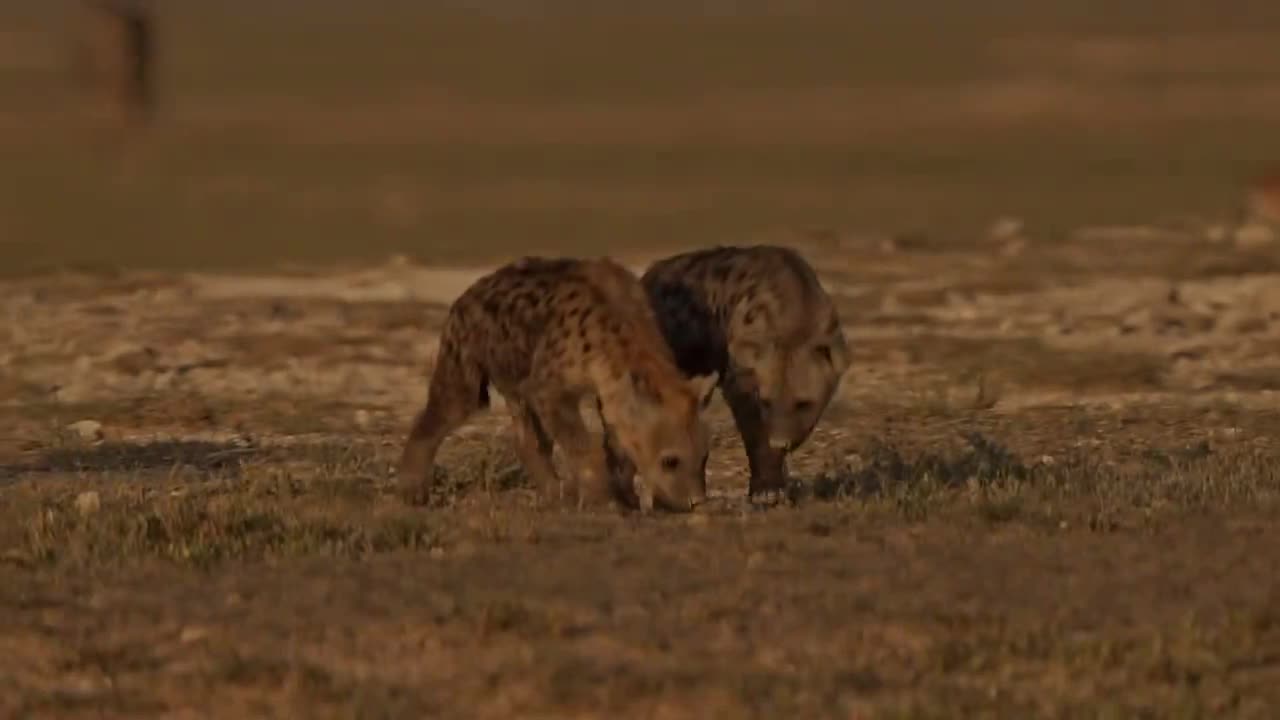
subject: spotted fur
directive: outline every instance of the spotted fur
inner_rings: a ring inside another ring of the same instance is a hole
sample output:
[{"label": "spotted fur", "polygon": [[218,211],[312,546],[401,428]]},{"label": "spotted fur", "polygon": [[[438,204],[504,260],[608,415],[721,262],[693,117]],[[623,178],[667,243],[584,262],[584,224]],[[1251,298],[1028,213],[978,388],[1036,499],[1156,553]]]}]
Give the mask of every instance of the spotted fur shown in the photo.
[{"label": "spotted fur", "polygon": [[[709,391],[707,380],[687,380],[677,367],[636,276],[613,261],[527,257],[478,279],[452,304],[443,327],[427,405],[416,417],[402,455],[398,479],[409,502],[425,502],[432,483],[435,457],[442,441],[475,411],[488,405],[491,386],[503,396],[512,416],[520,461],[533,479],[549,495],[567,486],[582,506],[610,498],[627,499],[626,489],[615,485],[605,447],[589,435],[580,413],[580,401],[595,396],[605,425],[624,459],[640,472],[654,499],[638,499],[648,507],[654,500],[672,509],[687,510],[705,497],[706,430],[700,417],[702,395]],[[559,445],[567,456],[573,477],[563,484],[551,461],[553,446]]]}]

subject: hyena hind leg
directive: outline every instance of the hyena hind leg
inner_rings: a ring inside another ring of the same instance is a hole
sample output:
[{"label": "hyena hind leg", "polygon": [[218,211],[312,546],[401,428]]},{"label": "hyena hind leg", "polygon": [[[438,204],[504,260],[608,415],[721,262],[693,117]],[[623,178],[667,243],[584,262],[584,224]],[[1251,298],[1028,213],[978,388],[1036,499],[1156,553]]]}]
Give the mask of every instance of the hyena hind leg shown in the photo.
[{"label": "hyena hind leg", "polygon": [[404,447],[398,470],[398,483],[403,499],[410,504],[426,504],[433,484],[435,457],[444,439],[459,427],[475,412],[488,404],[488,382],[480,370],[463,361],[455,350],[447,350],[443,347],[430,383],[428,400],[425,407],[416,416]]},{"label": "hyena hind leg", "polygon": [[511,415],[515,437],[516,452],[522,466],[542,495],[549,497],[558,494],[560,482],[552,461],[553,445],[551,440],[537,415],[523,400],[509,399],[507,403]]}]

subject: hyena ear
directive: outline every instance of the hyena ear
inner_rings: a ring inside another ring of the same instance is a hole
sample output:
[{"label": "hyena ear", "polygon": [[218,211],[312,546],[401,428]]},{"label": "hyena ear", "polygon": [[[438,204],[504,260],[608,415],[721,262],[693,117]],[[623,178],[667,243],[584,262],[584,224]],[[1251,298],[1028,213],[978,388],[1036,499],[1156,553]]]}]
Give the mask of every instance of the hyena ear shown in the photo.
[{"label": "hyena ear", "polygon": [[851,359],[847,343],[842,333],[838,331],[811,347],[817,358],[829,365],[837,376],[842,375],[849,367]]},{"label": "hyena ear", "polygon": [[852,360],[847,341],[837,314],[833,308],[829,315],[826,331],[828,340],[817,347],[819,351],[831,365],[837,375],[841,375],[848,369]]},{"label": "hyena ear", "polygon": [[719,381],[719,374],[714,372],[709,375],[701,376],[695,376],[688,379],[689,385],[698,399],[700,409],[705,409],[709,404]]},{"label": "hyena ear", "polygon": [[850,367],[852,359],[846,338],[842,332],[837,331],[833,337],[832,348],[832,355],[833,365],[838,374],[842,374]]}]

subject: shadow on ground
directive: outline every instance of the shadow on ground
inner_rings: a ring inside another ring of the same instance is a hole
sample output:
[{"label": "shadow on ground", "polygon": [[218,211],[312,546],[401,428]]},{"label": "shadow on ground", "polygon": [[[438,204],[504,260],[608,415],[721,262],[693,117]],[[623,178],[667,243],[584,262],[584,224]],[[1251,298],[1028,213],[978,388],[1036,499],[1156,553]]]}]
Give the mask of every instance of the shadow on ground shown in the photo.
[{"label": "shadow on ground", "polygon": [[21,475],[33,473],[78,473],[133,472],[187,467],[203,472],[236,472],[244,461],[262,455],[263,449],[228,443],[181,440],[168,440],[143,443],[108,442],[92,447],[51,449],[30,462],[0,465],[0,479],[15,479]]}]

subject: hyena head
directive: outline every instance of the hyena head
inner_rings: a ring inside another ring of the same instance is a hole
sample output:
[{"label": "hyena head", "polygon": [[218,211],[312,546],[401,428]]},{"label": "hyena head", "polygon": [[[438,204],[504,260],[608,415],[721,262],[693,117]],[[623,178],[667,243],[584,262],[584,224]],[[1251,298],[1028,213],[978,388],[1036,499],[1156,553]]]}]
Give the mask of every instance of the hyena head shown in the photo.
[{"label": "hyena head", "polygon": [[738,309],[731,321],[729,347],[730,361],[740,389],[755,392],[769,443],[772,447],[789,452],[807,439],[828,405],[850,363],[849,351],[836,311],[829,299],[824,298],[817,306],[785,308],[753,304]]},{"label": "hyena head", "polygon": [[651,374],[629,373],[625,379],[625,387],[611,409],[612,418],[607,419],[611,440],[629,459],[651,496],[640,498],[642,508],[656,503],[670,510],[687,511],[706,499],[705,472],[709,446],[708,432],[700,412],[706,407],[718,379],[715,375],[685,379],[673,367],[660,375],[665,381],[656,381]]}]

